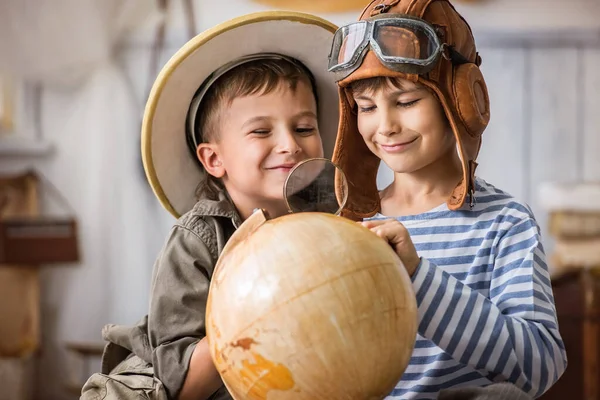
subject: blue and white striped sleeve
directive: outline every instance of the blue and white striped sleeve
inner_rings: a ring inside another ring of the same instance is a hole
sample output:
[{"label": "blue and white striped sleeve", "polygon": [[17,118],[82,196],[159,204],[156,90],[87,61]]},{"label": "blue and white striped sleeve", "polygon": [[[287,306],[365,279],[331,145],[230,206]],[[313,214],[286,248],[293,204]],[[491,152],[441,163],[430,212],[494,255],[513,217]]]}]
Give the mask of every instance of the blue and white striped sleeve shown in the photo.
[{"label": "blue and white striped sleeve", "polygon": [[417,298],[419,321],[419,333],[433,342],[460,363],[471,366],[495,381],[510,381],[531,395],[538,397],[551,387],[564,372],[567,362],[565,348],[559,332],[551,285],[537,223],[533,219],[528,218],[509,228],[492,251],[496,255],[491,276],[489,298],[474,290],[438,267],[427,259],[423,259],[412,279]]}]

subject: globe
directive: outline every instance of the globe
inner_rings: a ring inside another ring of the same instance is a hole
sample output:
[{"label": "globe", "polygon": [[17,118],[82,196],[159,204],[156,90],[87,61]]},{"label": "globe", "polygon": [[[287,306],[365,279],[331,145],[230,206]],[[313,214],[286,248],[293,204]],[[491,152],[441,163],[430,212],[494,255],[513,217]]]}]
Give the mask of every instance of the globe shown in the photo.
[{"label": "globe", "polygon": [[389,244],[359,224],[339,216],[308,211],[268,220],[253,214],[233,235],[219,258],[211,283],[206,313],[207,338],[214,363],[225,385],[235,399],[380,400],[389,394],[401,377],[410,359],[417,333],[417,305],[410,278],[400,260]]}]

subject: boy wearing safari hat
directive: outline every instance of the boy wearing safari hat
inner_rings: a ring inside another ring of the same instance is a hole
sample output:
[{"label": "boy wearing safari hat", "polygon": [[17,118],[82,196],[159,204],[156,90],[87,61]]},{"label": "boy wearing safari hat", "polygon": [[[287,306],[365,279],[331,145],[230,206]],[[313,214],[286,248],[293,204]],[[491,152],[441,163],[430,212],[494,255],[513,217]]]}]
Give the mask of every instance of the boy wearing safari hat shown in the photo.
[{"label": "boy wearing safari hat", "polygon": [[[350,185],[348,199],[343,215],[358,221],[388,241],[397,252],[411,277],[417,298],[419,322],[417,341],[409,366],[388,399],[437,398],[451,388],[487,386],[497,382],[509,382],[531,396],[540,396],[559,379],[567,364],[565,349],[559,332],[551,285],[538,225],[530,207],[475,175],[482,134],[488,123],[490,114],[486,85],[479,68],[481,62],[470,27],[447,0],[374,0],[366,7],[358,21],[343,26],[336,32],[330,53],[329,70],[335,75],[340,95],[340,121],[333,161],[345,172]],[[380,192],[375,181],[381,160],[394,172],[394,181]],[[497,398],[486,392],[464,390],[465,398]],[[520,398],[509,390],[503,398]]]},{"label": "boy wearing safari hat", "polygon": [[328,72],[326,56],[336,27],[326,21],[306,14],[281,12],[262,12],[231,20],[201,34],[182,47],[165,66],[155,82],[145,112],[142,135],[142,148],[145,170],[155,193],[165,208],[178,218],[155,264],[148,315],[134,327],[106,326],[102,336],[109,342],[103,356],[102,372],[91,377],[82,390],[82,399],[230,399],[210,356],[205,336],[205,313],[209,284],[217,258],[231,234],[257,208],[264,209],[272,218],[287,213],[283,193],[284,182],[293,166],[306,159],[331,156],[338,122],[337,87]]}]

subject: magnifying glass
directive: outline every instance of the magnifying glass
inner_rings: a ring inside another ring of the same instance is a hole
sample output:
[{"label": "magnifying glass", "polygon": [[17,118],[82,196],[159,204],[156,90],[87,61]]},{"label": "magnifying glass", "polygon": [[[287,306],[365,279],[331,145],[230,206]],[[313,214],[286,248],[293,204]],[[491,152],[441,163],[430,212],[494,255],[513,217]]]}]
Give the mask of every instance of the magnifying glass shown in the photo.
[{"label": "magnifying glass", "polygon": [[345,206],[348,196],[348,184],[344,173],[339,167],[329,160],[324,158],[311,158],[298,163],[290,172],[284,184],[284,196],[289,213],[308,212],[321,212],[339,215]]},{"label": "magnifying glass", "polygon": [[[289,213],[310,212],[320,212],[340,215],[348,199],[348,184],[344,173],[339,167],[329,160],[324,158],[311,158],[298,163],[290,172],[284,184],[284,197]],[[255,209],[253,213],[239,228],[225,246],[221,254],[226,253],[226,249],[232,248],[270,218],[265,209]]]}]

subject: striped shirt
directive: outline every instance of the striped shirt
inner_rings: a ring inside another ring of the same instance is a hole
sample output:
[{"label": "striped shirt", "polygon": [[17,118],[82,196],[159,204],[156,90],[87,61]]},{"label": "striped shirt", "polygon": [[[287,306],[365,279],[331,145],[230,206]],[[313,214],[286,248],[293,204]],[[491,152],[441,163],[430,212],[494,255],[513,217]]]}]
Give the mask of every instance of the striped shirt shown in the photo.
[{"label": "striped shirt", "polygon": [[[467,204],[458,211],[450,211],[445,204],[422,214],[396,218],[408,229],[422,262],[411,279],[417,297],[419,324],[414,352],[401,380],[386,399],[435,399],[440,390],[451,387],[468,386],[482,386],[501,381],[510,381],[532,396],[538,397],[557,381],[566,368],[566,352],[559,332],[551,285],[538,225],[530,208],[478,177],[476,183],[476,204],[471,210]],[[384,215],[379,214],[370,219],[384,219]]]}]

